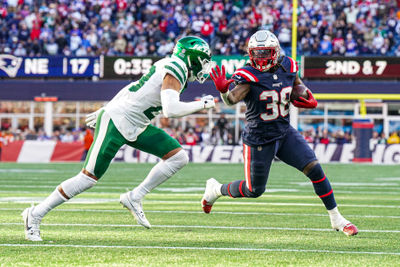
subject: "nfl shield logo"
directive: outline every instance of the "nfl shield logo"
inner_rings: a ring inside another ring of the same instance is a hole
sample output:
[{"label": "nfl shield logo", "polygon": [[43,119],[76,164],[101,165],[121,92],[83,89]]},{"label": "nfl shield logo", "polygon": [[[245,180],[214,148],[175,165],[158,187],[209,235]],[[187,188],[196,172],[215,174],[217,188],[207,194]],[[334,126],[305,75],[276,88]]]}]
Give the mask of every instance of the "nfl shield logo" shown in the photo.
[{"label": "nfl shield logo", "polygon": [[274,81],[275,80],[279,79],[278,78],[278,77],[275,73],[273,76]]}]

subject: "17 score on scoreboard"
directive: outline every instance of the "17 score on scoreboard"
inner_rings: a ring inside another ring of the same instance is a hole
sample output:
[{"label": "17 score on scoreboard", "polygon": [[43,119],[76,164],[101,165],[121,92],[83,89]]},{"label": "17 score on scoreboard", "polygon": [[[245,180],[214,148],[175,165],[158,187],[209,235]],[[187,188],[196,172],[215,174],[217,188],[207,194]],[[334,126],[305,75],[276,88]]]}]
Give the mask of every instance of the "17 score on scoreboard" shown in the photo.
[{"label": "17 score on scoreboard", "polygon": [[63,76],[72,77],[86,77],[99,76],[100,72],[100,63],[98,58],[89,58],[81,57],[75,58],[67,57],[69,58],[64,57],[63,60],[62,70]]},{"label": "17 score on scoreboard", "polygon": [[303,76],[306,78],[322,78],[347,79],[351,78],[374,79],[398,79],[400,76],[400,59],[388,57],[314,57],[304,57],[304,71]]}]

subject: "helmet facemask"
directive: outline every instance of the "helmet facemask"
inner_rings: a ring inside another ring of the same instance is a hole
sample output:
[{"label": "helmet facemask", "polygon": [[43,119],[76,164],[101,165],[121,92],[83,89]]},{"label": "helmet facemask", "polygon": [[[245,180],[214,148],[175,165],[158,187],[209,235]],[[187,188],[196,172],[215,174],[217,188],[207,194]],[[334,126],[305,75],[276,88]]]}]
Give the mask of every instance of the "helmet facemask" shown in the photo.
[{"label": "helmet facemask", "polygon": [[189,74],[190,74],[188,79],[189,81],[193,81],[197,80],[200,83],[204,83],[204,81],[208,78],[210,71],[211,73],[212,68],[216,66],[216,63],[206,58],[203,58],[203,59],[199,56],[197,56],[197,59],[193,60],[189,57],[188,60],[189,70]]},{"label": "helmet facemask", "polygon": [[278,52],[276,48],[274,47],[255,47],[253,48],[249,48],[249,52],[248,50],[250,61],[252,66],[258,70],[263,72],[268,71],[268,70],[276,65],[278,60]]}]

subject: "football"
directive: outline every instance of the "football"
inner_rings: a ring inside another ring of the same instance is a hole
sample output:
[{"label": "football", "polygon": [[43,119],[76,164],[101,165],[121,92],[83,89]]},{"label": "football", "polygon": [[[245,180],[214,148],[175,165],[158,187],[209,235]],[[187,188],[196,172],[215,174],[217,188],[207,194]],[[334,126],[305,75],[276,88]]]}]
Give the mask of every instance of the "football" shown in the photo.
[{"label": "football", "polygon": [[302,84],[298,84],[300,85],[295,85],[292,90],[290,97],[290,101],[298,100],[300,96],[301,97],[305,97],[303,98],[308,99],[307,87]]}]

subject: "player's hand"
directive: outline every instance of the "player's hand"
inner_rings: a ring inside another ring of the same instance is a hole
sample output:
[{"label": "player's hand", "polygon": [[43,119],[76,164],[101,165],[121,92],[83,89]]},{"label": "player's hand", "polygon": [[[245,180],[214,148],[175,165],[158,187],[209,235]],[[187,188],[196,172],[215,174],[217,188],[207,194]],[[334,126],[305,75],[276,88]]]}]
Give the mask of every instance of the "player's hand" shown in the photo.
[{"label": "player's hand", "polygon": [[313,95],[310,90],[307,90],[308,98],[308,99],[303,98],[305,97],[299,97],[299,100],[295,100],[292,102],[294,106],[298,107],[299,108],[304,108],[311,109],[316,108],[318,104],[316,100],[313,96]]},{"label": "player's hand", "polygon": [[210,76],[213,81],[215,85],[217,90],[222,93],[226,93],[228,91],[229,87],[229,85],[235,80],[231,79],[227,80],[226,77],[225,68],[223,64],[222,67],[222,73],[218,65],[216,67],[212,69],[212,73],[210,73]]},{"label": "player's hand", "polygon": [[103,109],[104,108],[100,108],[100,109],[92,113],[86,115],[86,117],[85,122],[88,127],[95,129],[97,120],[97,118],[100,113]]},{"label": "player's hand", "polygon": [[207,109],[213,108],[215,107],[215,103],[214,98],[212,95],[206,95],[208,96],[203,96],[201,99],[201,100],[204,104],[204,108]]}]

